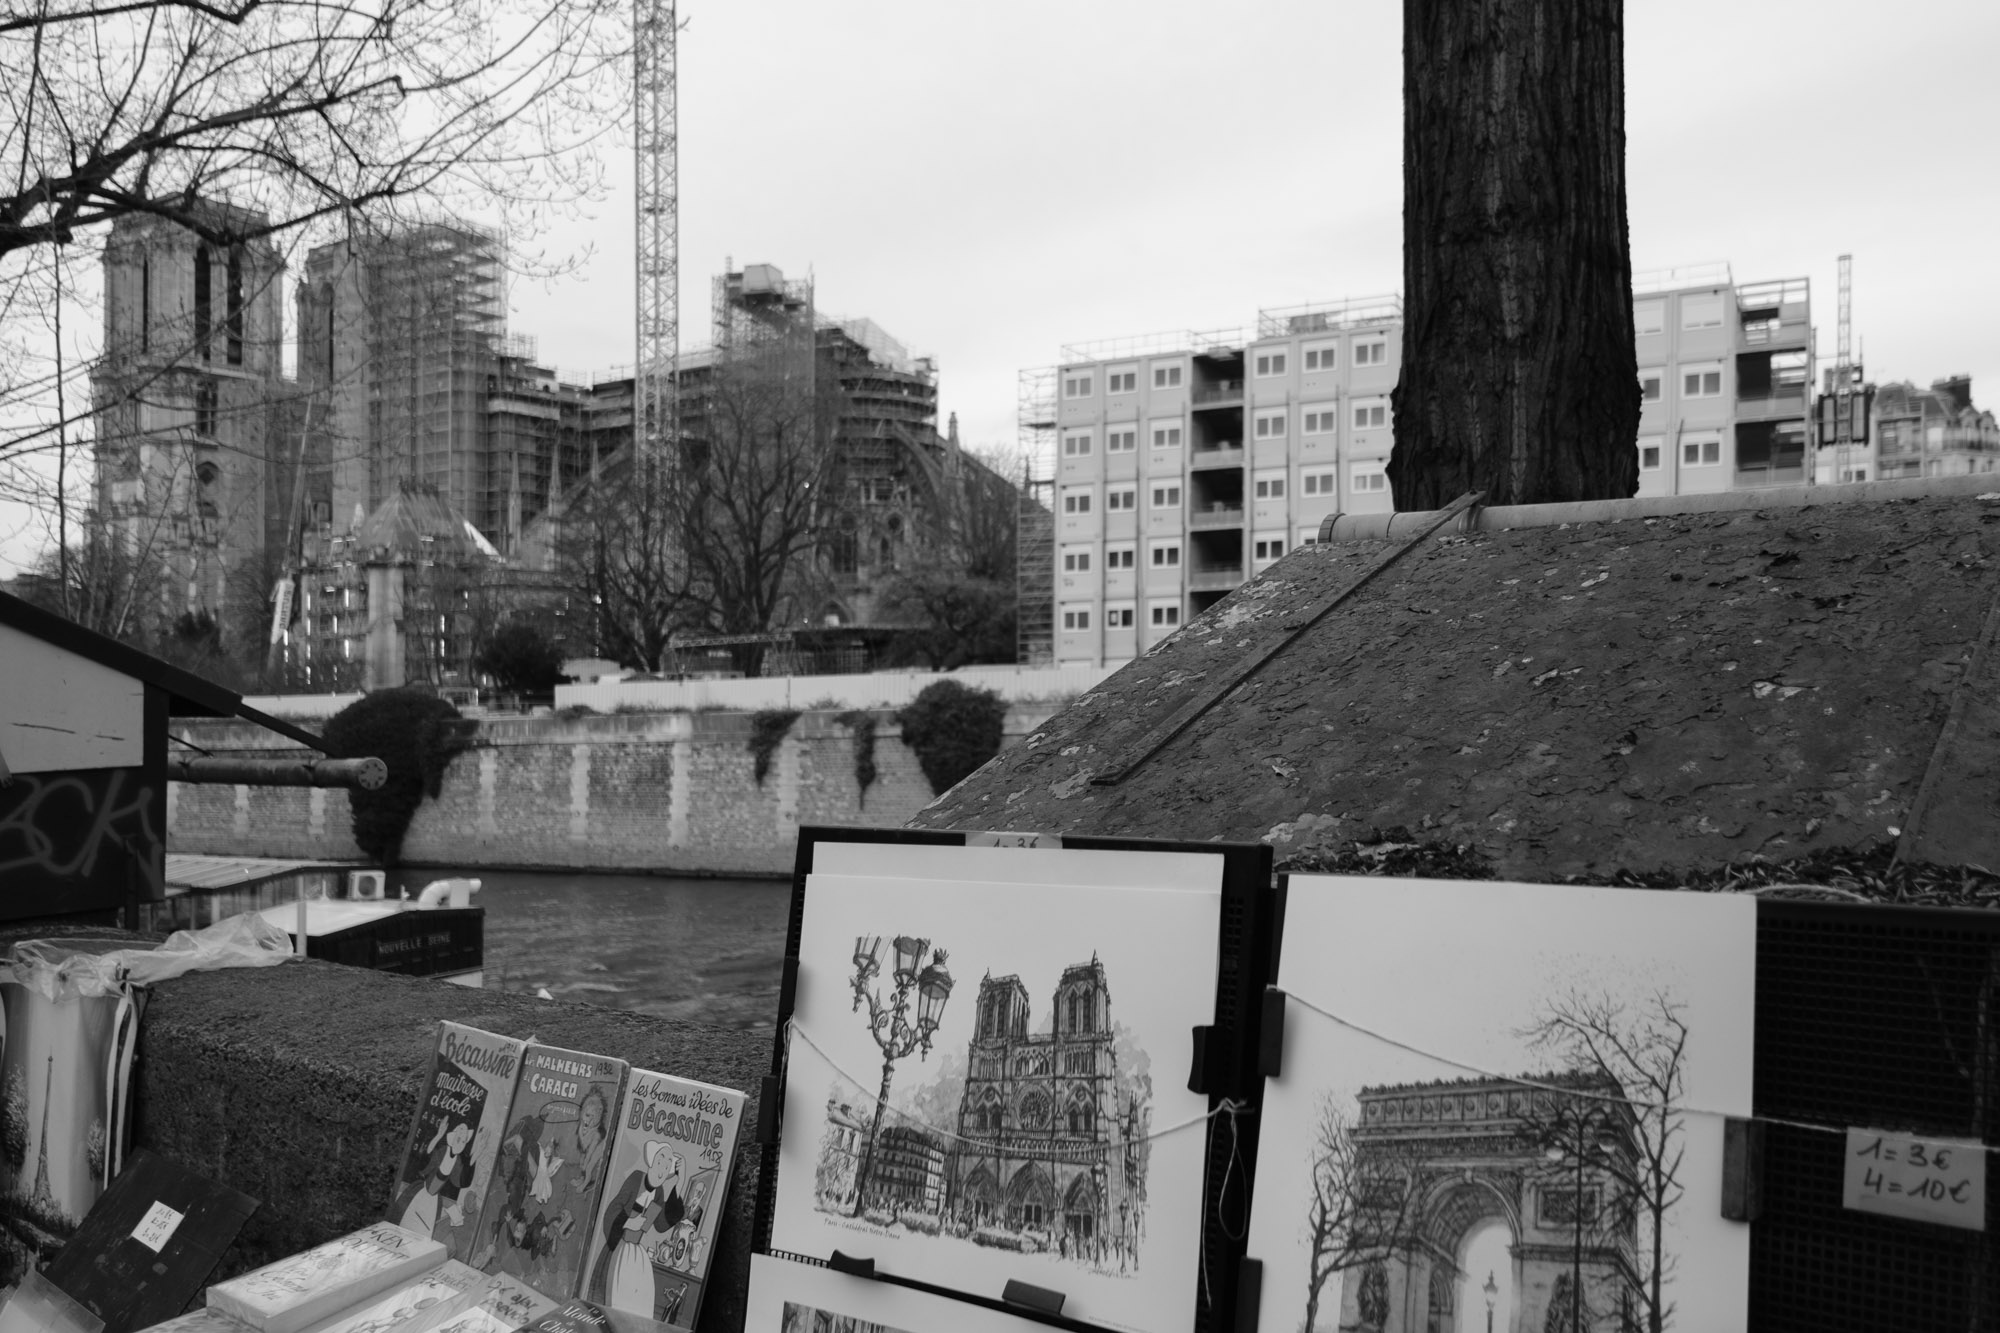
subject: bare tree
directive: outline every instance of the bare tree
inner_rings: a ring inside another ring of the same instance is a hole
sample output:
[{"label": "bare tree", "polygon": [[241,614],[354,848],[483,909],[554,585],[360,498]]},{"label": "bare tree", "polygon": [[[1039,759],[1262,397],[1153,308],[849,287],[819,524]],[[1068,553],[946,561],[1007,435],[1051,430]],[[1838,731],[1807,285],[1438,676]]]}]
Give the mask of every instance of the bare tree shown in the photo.
[{"label": "bare tree", "polygon": [[915,535],[919,549],[883,590],[882,617],[911,626],[898,644],[903,653],[922,659],[934,669],[948,669],[969,663],[1011,662],[1015,655],[1017,589],[1015,569],[1019,493],[1000,466],[968,454],[942,478],[925,505]]},{"label": "bare tree", "polygon": [[1419,1153],[1413,1146],[1387,1143],[1365,1153],[1355,1141],[1352,1122],[1329,1093],[1320,1097],[1311,1166],[1312,1193],[1306,1217],[1306,1238],[1309,1248],[1308,1287],[1303,1328],[1309,1333],[1316,1327],[1319,1305],[1326,1283],[1336,1273],[1367,1270],[1395,1259],[1407,1260],[1421,1248],[1424,1182]]},{"label": "bare tree", "polygon": [[[816,605],[816,560],[831,499],[835,459],[834,435],[843,399],[836,384],[784,349],[746,351],[717,361],[698,388],[684,390],[685,437],[669,458],[635,460],[628,451],[563,501],[557,521],[556,557],[578,595],[595,610],[599,651],[651,670],[667,669],[675,634],[754,636],[795,622]],[[739,653],[739,666],[754,675],[762,654],[752,646]]]},{"label": "bare tree", "polygon": [[1388,470],[1399,509],[1431,510],[1472,489],[1483,490],[1490,505],[1629,497],[1637,488],[1636,436],[1640,407],[1633,336],[1624,162],[1623,0],[1404,0],[1405,325],[1400,380],[1392,396],[1396,439]]},{"label": "bare tree", "polygon": [[[1664,1241],[1668,1215],[1682,1198],[1684,1060],[1688,1033],[1681,1003],[1662,990],[1633,1005],[1606,994],[1573,991],[1547,1001],[1540,1019],[1523,1033],[1532,1048],[1558,1055],[1580,1076],[1580,1087],[1619,1088],[1620,1096],[1550,1095],[1539,1103],[1539,1138],[1550,1148],[1581,1155],[1581,1164],[1611,1183],[1599,1223],[1608,1236],[1636,1235],[1635,1246],[1610,1245],[1649,1333],[1661,1333],[1671,1325],[1675,1305],[1665,1293],[1676,1264]],[[1581,1213],[1583,1200],[1572,1201]]]},{"label": "bare tree", "polygon": [[[348,0],[28,0],[0,17],[0,255],[68,243],[88,228],[139,213],[169,220],[219,246],[284,232],[318,220],[365,216],[413,197],[448,203],[478,196],[558,202],[598,186],[593,146],[624,105],[629,30],[622,0],[377,0],[365,5]],[[262,221],[245,223],[202,206],[225,198],[255,208]]]}]

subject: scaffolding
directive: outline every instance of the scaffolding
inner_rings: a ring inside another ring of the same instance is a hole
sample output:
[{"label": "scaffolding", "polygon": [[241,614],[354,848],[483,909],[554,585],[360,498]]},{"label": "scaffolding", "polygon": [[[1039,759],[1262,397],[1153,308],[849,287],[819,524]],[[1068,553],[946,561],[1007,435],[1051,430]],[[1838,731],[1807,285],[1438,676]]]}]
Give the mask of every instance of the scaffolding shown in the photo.
[{"label": "scaffolding", "polygon": [[1017,598],[1017,663],[1030,666],[1051,664],[1054,654],[1054,522],[1058,367],[1024,369],[1019,373],[1017,392],[1017,440],[1023,473],[1017,505],[1016,554]]},{"label": "scaffolding", "polygon": [[1343,330],[1375,324],[1400,321],[1403,315],[1403,302],[1397,294],[1344,298],[1338,301],[1312,302],[1294,306],[1258,310],[1257,337],[1263,339]]}]

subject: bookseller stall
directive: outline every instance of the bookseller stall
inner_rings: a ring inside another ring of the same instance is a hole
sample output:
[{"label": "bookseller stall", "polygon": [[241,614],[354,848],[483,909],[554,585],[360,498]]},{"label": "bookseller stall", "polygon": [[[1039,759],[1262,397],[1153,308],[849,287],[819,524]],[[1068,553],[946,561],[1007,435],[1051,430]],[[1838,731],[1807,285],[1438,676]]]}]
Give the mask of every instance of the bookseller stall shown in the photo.
[{"label": "bookseller stall", "polygon": [[[1275,878],[1264,845],[809,828],[800,837],[771,1067],[748,1126],[746,1093],[631,1066],[623,1052],[568,1049],[443,1022],[381,1222],[206,1289],[205,1308],[170,1327],[219,1333],[404,1333],[699,1328],[718,1229],[741,1136],[758,1145],[746,1326],[757,1333],[1032,1333],[1032,1329],[1237,1333],[1492,1329],[1499,1333],[1996,1327],[1995,1220],[1986,1178],[2000,1130],[2000,922],[1986,913],[1622,888],[1293,874]],[[78,1233],[111,1259],[69,1253],[49,1274],[98,1322],[51,1326],[123,1333],[159,1319],[90,1295],[89,1271],[186,1271],[199,1283],[254,1200],[210,1190],[141,1153]]]}]

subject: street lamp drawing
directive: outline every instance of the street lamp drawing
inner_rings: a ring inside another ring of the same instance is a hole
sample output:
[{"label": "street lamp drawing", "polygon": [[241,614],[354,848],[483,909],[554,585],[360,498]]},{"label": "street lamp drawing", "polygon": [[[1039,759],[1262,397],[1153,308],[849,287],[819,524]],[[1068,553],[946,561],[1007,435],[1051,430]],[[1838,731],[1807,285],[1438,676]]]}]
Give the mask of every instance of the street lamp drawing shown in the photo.
[{"label": "street lamp drawing", "polygon": [[[926,1058],[954,982],[946,968],[946,953],[942,947],[930,952],[930,940],[899,935],[894,940],[893,988],[887,1006],[870,984],[881,970],[882,937],[856,937],[852,1011],[858,1012],[864,999],[869,1007],[869,1029],[885,1059],[872,1125],[855,1178],[853,1217],[862,1215],[865,1190],[881,1128],[896,1062],[914,1051]],[[910,994],[916,992],[915,1023],[910,1022]],[[923,964],[926,951],[933,953],[929,964]]]},{"label": "street lamp drawing", "polygon": [[1489,1269],[1489,1274],[1483,1286],[1486,1306],[1486,1333],[1493,1333],[1493,1322],[1498,1291],[1494,1270]]}]

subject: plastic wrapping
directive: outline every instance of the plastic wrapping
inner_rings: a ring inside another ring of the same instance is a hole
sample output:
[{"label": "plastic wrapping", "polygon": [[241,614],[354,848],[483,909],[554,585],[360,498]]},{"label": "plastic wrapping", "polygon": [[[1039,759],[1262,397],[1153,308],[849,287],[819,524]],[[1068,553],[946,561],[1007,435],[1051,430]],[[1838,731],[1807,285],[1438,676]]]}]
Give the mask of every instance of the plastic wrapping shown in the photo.
[{"label": "plastic wrapping", "polygon": [[8,960],[0,966],[0,981],[15,981],[51,1001],[119,994],[123,984],[148,985],[196,970],[269,966],[293,957],[292,937],[255,913],[244,913],[194,931],[176,931],[162,945],[89,952],[82,946],[98,942],[35,940],[16,943]]},{"label": "plastic wrapping", "polygon": [[30,1267],[24,1273],[19,1287],[0,1301],[0,1333],[102,1333],[104,1321],[79,1304]]}]

